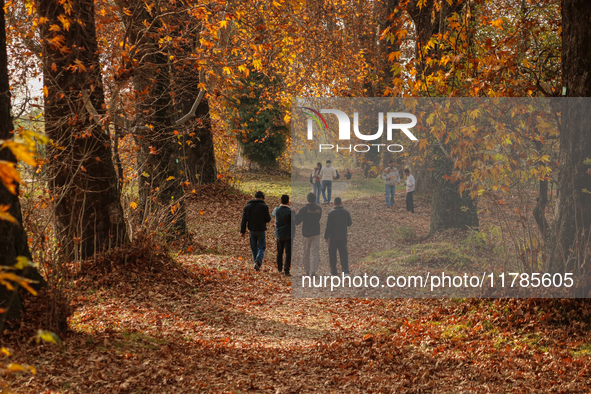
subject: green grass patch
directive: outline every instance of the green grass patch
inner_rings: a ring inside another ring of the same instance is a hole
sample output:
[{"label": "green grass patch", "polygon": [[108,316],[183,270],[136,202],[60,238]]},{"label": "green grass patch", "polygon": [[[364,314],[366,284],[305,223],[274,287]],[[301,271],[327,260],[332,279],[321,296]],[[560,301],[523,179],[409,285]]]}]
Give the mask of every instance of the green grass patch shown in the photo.
[{"label": "green grass patch", "polygon": [[270,175],[261,173],[256,175],[245,175],[242,180],[236,183],[236,187],[244,193],[248,195],[253,196],[256,191],[262,191],[267,196],[272,196],[279,197],[284,194],[291,195],[292,192],[291,187],[291,177],[288,175]]},{"label": "green grass patch", "polygon": [[572,351],[573,356],[578,357],[587,357],[591,356],[591,343],[586,343],[588,344],[584,344],[581,346],[576,350]]}]

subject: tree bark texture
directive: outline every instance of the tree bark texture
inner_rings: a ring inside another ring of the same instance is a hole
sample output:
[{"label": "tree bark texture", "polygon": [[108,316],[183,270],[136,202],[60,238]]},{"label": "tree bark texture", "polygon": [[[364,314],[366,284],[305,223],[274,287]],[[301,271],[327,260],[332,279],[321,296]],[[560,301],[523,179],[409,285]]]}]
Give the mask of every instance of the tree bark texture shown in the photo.
[{"label": "tree bark texture", "polygon": [[[0,265],[7,266],[15,266],[17,257],[21,256],[31,259],[26,233],[22,224],[22,217],[18,194],[18,185],[16,185],[16,194],[12,193],[0,182],[0,205],[10,206],[8,212],[19,224],[14,224],[8,221],[0,220]],[[7,140],[13,137],[13,126],[11,112],[11,96],[9,88],[9,80],[7,62],[6,37],[4,7],[4,0],[0,0],[0,140]],[[22,309],[22,304],[18,291],[9,291],[4,285],[0,285],[0,308],[7,310],[0,317],[0,331],[4,321],[18,318]],[[37,289],[47,284],[35,267],[28,267],[24,270],[20,270],[16,272],[19,276],[38,281],[32,286]],[[0,161],[4,161],[16,164],[16,160],[10,149],[0,149]]]},{"label": "tree bark texture", "polygon": [[461,229],[478,228],[479,224],[476,207],[476,203],[471,197],[468,190],[460,196],[458,182],[453,183],[445,179],[444,176],[450,176],[453,171],[453,162],[439,151],[438,147],[434,147],[433,163],[434,167],[433,174],[433,183],[434,183],[430,222],[430,235],[441,229],[456,228]]},{"label": "tree bark texture", "polygon": [[49,187],[55,203],[56,231],[61,250],[67,260],[90,257],[97,252],[121,245],[127,241],[126,228],[111,153],[111,141],[106,128],[104,95],[99,62],[94,15],[94,4],[92,0],[79,0],[73,3],[56,0],[35,0],[39,17],[47,19],[39,28],[43,47],[43,68],[45,93],[45,131],[54,142],[48,149],[48,161]]},{"label": "tree bark texture", "polygon": [[[555,242],[548,268],[552,272],[576,269],[584,265],[584,248],[589,246],[589,235],[591,228],[591,182],[590,165],[585,164],[585,160],[591,158],[591,99],[582,97],[591,97],[591,3],[584,0],[562,0],[562,69],[563,85],[566,89],[567,96],[572,97],[563,102],[560,135],[560,144],[557,219],[554,230]],[[586,259],[589,264],[588,253]]]}]

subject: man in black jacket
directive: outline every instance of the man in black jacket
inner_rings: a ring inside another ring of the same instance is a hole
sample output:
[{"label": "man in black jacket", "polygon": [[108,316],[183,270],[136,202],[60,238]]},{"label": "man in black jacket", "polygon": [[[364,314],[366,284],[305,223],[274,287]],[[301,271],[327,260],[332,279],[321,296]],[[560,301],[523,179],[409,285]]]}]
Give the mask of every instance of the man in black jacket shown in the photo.
[{"label": "man in black jacket", "polygon": [[245,206],[243,210],[240,233],[244,238],[247,227],[249,231],[250,245],[254,262],[254,270],[259,271],[265,255],[266,245],[265,233],[267,229],[266,223],[270,222],[271,219],[268,206],[264,201],[264,193],[258,190],[254,195],[255,199],[248,202]]},{"label": "man in black jacket", "polygon": [[337,251],[338,249],[341,262],[341,266],[343,274],[349,274],[347,242],[347,233],[348,227],[352,225],[352,219],[348,210],[344,209],[341,198],[338,197],[334,199],[335,208],[328,213],[327,223],[324,236],[324,237],[329,247],[329,260],[332,275],[337,275]]},{"label": "man in black jacket", "polygon": [[[275,234],[277,241],[277,252],[276,261],[278,272],[280,273],[284,270],[285,276],[290,276],[291,258],[293,246],[293,238],[295,234],[295,220],[293,217],[293,211],[289,208],[289,195],[281,195],[281,205],[277,207],[273,210],[272,215],[275,219]],[[283,260],[283,251],[285,251],[285,264]]]},{"label": "man in black jacket", "polygon": [[313,193],[308,193],[307,198],[308,204],[301,208],[297,214],[295,224],[298,225],[302,223],[303,246],[304,250],[303,257],[303,264],[306,275],[314,275],[318,272],[319,258],[320,230],[320,220],[322,213],[322,209],[316,202],[316,195]]}]

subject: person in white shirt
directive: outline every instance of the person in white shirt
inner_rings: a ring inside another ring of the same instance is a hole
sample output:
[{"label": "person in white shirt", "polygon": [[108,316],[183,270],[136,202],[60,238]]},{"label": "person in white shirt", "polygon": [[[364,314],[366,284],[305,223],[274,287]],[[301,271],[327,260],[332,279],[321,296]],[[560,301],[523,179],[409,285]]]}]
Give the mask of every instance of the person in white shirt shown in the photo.
[{"label": "person in white shirt", "polygon": [[405,182],[406,186],[406,207],[407,211],[409,211],[414,214],[414,207],[413,196],[415,188],[415,178],[410,173],[410,169],[406,168],[404,171],[406,178]]},{"label": "person in white shirt", "polygon": [[[332,183],[337,174],[335,169],[332,165],[330,160],[327,160],[325,166],[321,170],[320,175],[322,182],[322,195],[324,200],[324,204],[330,204],[331,200],[332,187]],[[328,191],[328,194],[325,192]]]},{"label": "person in white shirt", "polygon": [[393,160],[389,160],[389,167],[385,168],[382,174],[382,178],[385,182],[385,195],[386,205],[388,209],[394,206],[394,202],[395,190],[396,184],[400,182],[400,176],[398,171],[395,167],[395,164]]}]

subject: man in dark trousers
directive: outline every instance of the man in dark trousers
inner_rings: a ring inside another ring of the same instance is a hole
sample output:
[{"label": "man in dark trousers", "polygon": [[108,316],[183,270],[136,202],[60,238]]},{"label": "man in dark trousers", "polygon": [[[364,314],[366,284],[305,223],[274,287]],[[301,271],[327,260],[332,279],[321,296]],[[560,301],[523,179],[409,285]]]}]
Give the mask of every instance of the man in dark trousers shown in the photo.
[{"label": "man in dark trousers", "polygon": [[[293,238],[295,234],[295,220],[292,220],[293,216],[293,213],[290,207],[289,195],[281,195],[281,204],[273,210],[272,215],[275,219],[275,234],[277,242],[277,252],[276,259],[277,269],[279,273],[284,272],[285,276],[290,276],[291,259],[293,244]],[[285,250],[285,263],[283,259],[283,253]]]},{"label": "man in dark trousers", "polygon": [[337,275],[337,249],[340,257],[342,272],[349,275],[347,241],[347,233],[348,227],[352,225],[352,219],[348,210],[344,209],[341,198],[337,196],[334,200],[335,207],[328,213],[327,223],[325,231],[324,237],[329,247],[329,260],[332,275]]},{"label": "man in dark trousers", "polygon": [[254,195],[255,199],[249,201],[245,206],[243,210],[240,233],[244,238],[247,227],[249,231],[250,245],[254,262],[254,270],[259,271],[265,255],[266,245],[265,233],[267,229],[266,223],[270,222],[271,219],[268,206],[264,201],[264,193],[258,190]]},{"label": "man in dark trousers", "polygon": [[314,276],[318,272],[319,260],[320,228],[320,220],[322,213],[322,209],[316,202],[316,195],[313,193],[308,193],[307,198],[308,203],[297,212],[295,224],[298,225],[302,222],[303,248],[303,264],[306,276],[310,275]]}]

